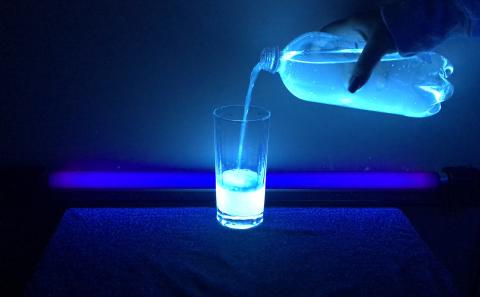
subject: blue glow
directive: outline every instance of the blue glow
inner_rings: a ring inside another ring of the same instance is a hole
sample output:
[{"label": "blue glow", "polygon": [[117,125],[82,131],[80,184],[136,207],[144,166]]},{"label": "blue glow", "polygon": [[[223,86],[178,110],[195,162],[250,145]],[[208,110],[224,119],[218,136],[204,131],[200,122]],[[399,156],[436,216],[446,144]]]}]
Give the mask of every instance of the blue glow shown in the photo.
[{"label": "blue glow", "polygon": [[278,72],[285,86],[292,94],[300,99],[313,102],[400,115],[411,117],[426,117],[438,113],[441,108],[441,103],[453,95],[453,87],[447,79],[453,71],[453,67],[445,57],[433,52],[427,52],[409,57],[403,57],[396,53],[385,55],[376,67],[367,83],[352,95],[347,89],[347,83],[362,50],[353,43],[338,36],[325,33],[311,32],[299,37],[286,46],[279,57],[271,53],[262,56],[275,57],[280,61],[278,68],[272,69],[267,66],[279,64],[274,62],[266,63],[264,69],[271,72]]},{"label": "blue glow", "polygon": [[[266,189],[310,189],[333,190],[350,189],[354,190],[417,189],[434,189],[440,185],[438,174],[429,172],[271,172],[267,174]],[[51,174],[49,181],[52,188],[59,189],[215,189],[215,176],[213,172],[190,172],[186,171],[168,172],[115,172],[62,171]]]},{"label": "blue glow", "polygon": [[434,86],[418,86],[419,88],[432,94],[436,102],[436,103],[440,103],[444,100],[445,100],[444,96],[442,94],[442,90],[438,90],[438,87]]},{"label": "blue glow", "polygon": [[[437,69],[437,74],[432,76],[423,69],[434,67],[417,57],[407,58],[392,54],[380,63],[376,68],[367,84],[354,94],[348,92],[345,83],[348,79],[357,58],[358,54],[337,53],[337,57],[329,57],[336,54],[332,52],[327,54],[301,54],[289,60],[283,59],[279,69],[279,73],[287,89],[298,98],[309,101],[380,112],[396,114],[412,117],[424,117],[432,115],[440,110],[440,104],[453,94],[453,88],[449,82],[440,75],[444,70]],[[431,55],[437,55],[436,59],[445,59],[437,54],[431,53]],[[323,60],[333,59],[334,62],[320,62]],[[316,58],[319,62],[311,61]],[[437,109],[432,107],[438,104]],[[428,85],[418,85],[419,83]],[[345,61],[340,60],[344,57]]]},{"label": "blue glow", "polygon": [[213,188],[215,181],[214,175],[208,172],[90,172],[86,171],[80,172],[72,172],[66,171],[53,173],[50,177],[49,181],[51,188],[68,188],[91,189],[175,189],[183,188],[192,189]]},{"label": "blue glow", "polygon": [[295,173],[275,173],[271,176],[267,177],[267,188],[294,189],[429,189],[436,188],[439,184],[438,174],[427,172],[346,172],[312,172],[304,173],[299,172]]}]

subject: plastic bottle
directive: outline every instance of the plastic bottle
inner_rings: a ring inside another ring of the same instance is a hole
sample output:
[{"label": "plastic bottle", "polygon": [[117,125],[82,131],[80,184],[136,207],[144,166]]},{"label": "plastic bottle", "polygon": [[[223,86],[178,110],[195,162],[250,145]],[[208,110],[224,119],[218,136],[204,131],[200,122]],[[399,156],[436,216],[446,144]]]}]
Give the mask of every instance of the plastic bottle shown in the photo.
[{"label": "plastic bottle", "polygon": [[433,52],[426,52],[408,57],[403,57],[396,53],[385,55],[374,70],[368,82],[353,94],[347,90],[349,79],[354,66],[364,46],[364,42],[359,43],[334,35],[318,32],[310,32],[302,35],[294,40],[281,51],[277,48],[265,48],[262,53],[259,64],[261,69],[274,73],[278,72],[286,88],[296,97],[308,101],[400,115],[411,117],[425,117],[433,115],[440,111],[442,102],[452,96],[454,88],[447,79],[453,71],[453,67],[445,57]]}]

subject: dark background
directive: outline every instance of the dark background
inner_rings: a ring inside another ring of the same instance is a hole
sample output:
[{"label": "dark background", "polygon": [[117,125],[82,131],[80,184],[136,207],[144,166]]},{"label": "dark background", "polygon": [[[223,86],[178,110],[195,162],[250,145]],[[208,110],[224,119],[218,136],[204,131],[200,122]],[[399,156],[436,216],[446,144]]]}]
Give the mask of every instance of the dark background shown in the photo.
[{"label": "dark background", "polygon": [[[37,262],[66,207],[63,200],[53,202],[45,184],[50,169],[110,169],[121,170],[145,166],[157,168],[213,169],[213,127],[212,112],[215,106],[243,103],[250,71],[264,46],[283,46],[302,33],[316,30],[332,20],[375,7],[378,1],[341,0],[329,1],[313,0],[283,1],[263,0],[223,1],[217,0],[193,1],[168,0],[158,1],[0,1],[0,168],[10,168],[0,173],[0,230],[3,237],[0,246],[0,296],[12,286],[20,291],[29,280]],[[269,169],[284,170],[438,170],[445,166],[480,165],[480,101],[478,97],[480,76],[479,40],[455,39],[437,48],[456,66],[451,80],[457,91],[439,114],[429,118],[415,119],[304,102],[293,97],[283,86],[278,75],[261,74],[252,101],[273,111],[269,153]],[[451,272],[456,283],[463,292],[478,292],[478,209],[412,208],[403,210],[434,253]],[[23,165],[36,165],[38,169],[23,171]],[[85,191],[86,201],[95,200]],[[213,204],[212,192],[208,199]]]},{"label": "dark background", "polygon": [[[328,22],[376,6],[376,1],[321,1],[317,0],[285,1],[262,0],[226,1],[211,0],[197,1],[166,0],[162,1],[49,1],[0,3],[0,72],[1,76],[0,99],[0,165],[41,165],[50,168],[121,169],[132,164],[168,168],[213,169],[213,123],[211,113],[215,106],[243,103],[250,71],[263,47],[271,45],[283,46],[300,34],[318,29]],[[480,44],[473,40],[451,40],[437,49],[455,65],[455,72],[451,80],[457,91],[440,113],[430,118],[418,119],[348,109],[305,102],[297,99],[284,88],[278,75],[261,74],[254,93],[253,103],[272,110],[269,169],[305,170],[310,169],[335,170],[437,170],[448,165],[480,165],[480,116],[478,53]]]}]

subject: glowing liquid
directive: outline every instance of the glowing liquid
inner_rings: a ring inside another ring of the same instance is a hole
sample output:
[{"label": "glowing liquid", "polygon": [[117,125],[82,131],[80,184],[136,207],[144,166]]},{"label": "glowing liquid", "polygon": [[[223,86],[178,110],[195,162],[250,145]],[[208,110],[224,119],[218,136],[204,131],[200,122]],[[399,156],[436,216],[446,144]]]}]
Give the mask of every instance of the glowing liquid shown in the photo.
[{"label": "glowing liquid", "polygon": [[265,188],[263,179],[259,179],[257,173],[246,169],[234,169],[223,172],[221,178],[217,178],[216,191],[217,207],[222,213],[232,217],[256,218],[262,215],[264,210]]},{"label": "glowing liquid", "polygon": [[260,64],[257,64],[252,70],[248,89],[245,101],[243,119],[241,126],[239,146],[238,150],[237,163],[237,168],[241,168],[241,160],[243,153],[243,149],[244,141],[246,130],[248,114],[249,108],[250,108],[252,92],[255,84],[255,82],[261,69]]},{"label": "glowing liquid", "polygon": [[351,49],[327,52],[297,51],[291,51],[283,53],[278,71],[287,89],[294,95],[303,100],[360,109],[403,115],[413,117],[425,117],[437,113],[441,107],[440,103],[452,95],[453,87],[446,79],[454,69],[446,59],[436,53],[426,53],[416,56],[406,58],[396,54],[386,55],[374,70],[368,82],[354,94],[347,91],[348,82],[354,66],[362,50]]}]

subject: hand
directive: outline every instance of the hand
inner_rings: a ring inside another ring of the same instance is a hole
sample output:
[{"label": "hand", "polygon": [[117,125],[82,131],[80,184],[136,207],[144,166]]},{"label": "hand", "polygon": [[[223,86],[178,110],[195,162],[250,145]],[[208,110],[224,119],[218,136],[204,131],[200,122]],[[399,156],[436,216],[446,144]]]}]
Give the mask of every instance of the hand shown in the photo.
[{"label": "hand", "polygon": [[355,66],[350,79],[348,89],[352,94],[362,87],[368,80],[375,66],[385,54],[397,51],[395,44],[383,20],[379,11],[372,12],[355,15],[346,19],[334,21],[321,29],[321,31],[347,37],[360,37],[367,42]]}]

